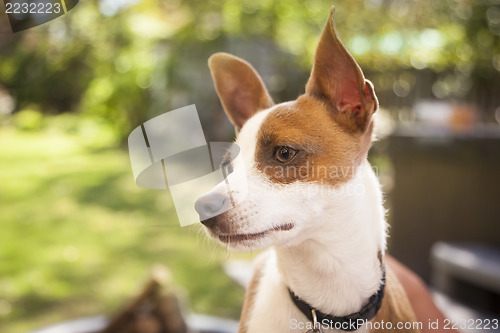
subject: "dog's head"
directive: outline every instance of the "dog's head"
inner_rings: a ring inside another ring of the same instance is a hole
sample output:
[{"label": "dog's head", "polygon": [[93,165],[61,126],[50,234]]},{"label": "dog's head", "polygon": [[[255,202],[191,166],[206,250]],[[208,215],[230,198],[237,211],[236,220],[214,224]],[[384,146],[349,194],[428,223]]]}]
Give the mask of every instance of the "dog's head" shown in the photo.
[{"label": "dog's head", "polygon": [[[228,176],[231,186],[229,199],[224,182],[218,185],[196,202],[196,208],[202,221],[211,235],[235,249],[256,249],[271,245],[286,246],[300,243],[312,234],[307,230],[319,230],[317,221],[326,213],[348,204],[349,198],[357,194],[344,188],[357,177],[357,170],[364,162],[371,143],[373,125],[372,116],[379,106],[372,84],[365,79],[361,69],[337,36],[334,23],[334,9],[332,8],[316,50],[313,68],[304,94],[294,101],[275,105],[259,76],[250,64],[239,58],[223,53],[214,54],[209,60],[209,65],[218,95],[227,114],[237,130],[238,135],[236,141],[241,150],[242,158],[231,165],[232,173]],[[232,209],[228,209],[229,202],[241,195],[238,183],[248,185],[248,192],[243,200]]]}]

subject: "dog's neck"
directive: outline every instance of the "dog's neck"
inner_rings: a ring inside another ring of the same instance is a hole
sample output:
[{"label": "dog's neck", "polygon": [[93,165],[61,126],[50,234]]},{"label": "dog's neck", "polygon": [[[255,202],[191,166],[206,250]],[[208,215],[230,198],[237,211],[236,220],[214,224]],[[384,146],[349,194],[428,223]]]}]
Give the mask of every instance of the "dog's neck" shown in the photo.
[{"label": "dog's neck", "polygon": [[278,264],[284,283],[299,297],[321,312],[338,316],[344,316],[358,311],[367,303],[370,296],[376,293],[380,286],[382,273],[380,253],[385,253],[385,231],[386,225],[382,203],[382,196],[378,182],[367,161],[348,185],[357,187],[359,191],[349,196],[343,196],[341,200],[332,197],[332,202],[323,213],[320,221],[316,221],[308,239],[296,246],[276,248]]}]

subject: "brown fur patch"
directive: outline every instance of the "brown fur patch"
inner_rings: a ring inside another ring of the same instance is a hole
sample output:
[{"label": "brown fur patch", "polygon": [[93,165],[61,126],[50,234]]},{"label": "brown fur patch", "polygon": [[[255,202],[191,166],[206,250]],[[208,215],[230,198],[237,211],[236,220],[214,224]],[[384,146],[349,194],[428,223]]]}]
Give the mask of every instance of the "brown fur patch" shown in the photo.
[{"label": "brown fur patch", "polygon": [[391,330],[376,330],[376,332],[415,333],[419,333],[420,329],[397,329],[397,323],[416,323],[417,319],[405,291],[390,267],[386,266],[386,280],[385,295],[383,299],[381,308],[375,317],[371,322],[377,322],[381,323],[383,321],[384,323],[391,322],[393,326]]},{"label": "brown fur patch", "polygon": [[254,263],[254,269],[252,277],[249,285],[246,292],[245,297],[242,308],[242,312],[240,318],[240,323],[238,333],[247,333],[247,324],[250,318],[251,312],[253,308],[255,296],[256,296],[258,289],[259,282],[263,274],[262,274],[266,261],[268,257],[268,252],[264,252],[257,257]]},{"label": "brown fur patch", "polygon": [[[299,97],[296,101],[279,105],[265,118],[259,131],[255,156],[258,169],[268,176],[270,180],[282,184],[286,184],[298,181],[315,182],[324,184],[335,185],[345,182],[351,178],[365,157],[370,147],[373,124],[370,124],[368,130],[362,133],[350,131],[343,126],[337,123],[333,113],[328,104],[306,94]],[[283,146],[292,148],[298,151],[294,158],[285,163],[279,162],[275,157],[276,148]]]}]

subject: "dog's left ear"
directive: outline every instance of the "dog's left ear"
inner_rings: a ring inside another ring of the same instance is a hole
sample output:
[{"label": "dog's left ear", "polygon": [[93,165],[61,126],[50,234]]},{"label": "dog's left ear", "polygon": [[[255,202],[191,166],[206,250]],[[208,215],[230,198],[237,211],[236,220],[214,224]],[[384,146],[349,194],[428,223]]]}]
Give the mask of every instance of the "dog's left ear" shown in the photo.
[{"label": "dog's left ear", "polygon": [[312,72],[306,87],[306,93],[326,101],[333,109],[335,120],[352,132],[364,132],[370,123],[372,114],[378,109],[378,103],[372,83],[366,80],[359,66],[340,40],[336,32],[334,19],[335,8],[333,6],[317,47]]}]

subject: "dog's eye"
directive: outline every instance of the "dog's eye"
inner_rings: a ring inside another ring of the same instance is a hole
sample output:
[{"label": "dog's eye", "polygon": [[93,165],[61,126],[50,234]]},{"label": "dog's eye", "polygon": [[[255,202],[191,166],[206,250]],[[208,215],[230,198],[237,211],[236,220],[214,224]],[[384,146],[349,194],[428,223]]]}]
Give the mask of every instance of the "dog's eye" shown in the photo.
[{"label": "dog's eye", "polygon": [[284,163],[289,161],[293,159],[297,153],[298,151],[292,148],[284,146],[281,146],[276,148],[275,153],[275,157],[279,162]]}]

